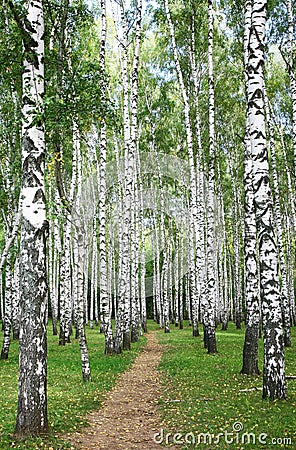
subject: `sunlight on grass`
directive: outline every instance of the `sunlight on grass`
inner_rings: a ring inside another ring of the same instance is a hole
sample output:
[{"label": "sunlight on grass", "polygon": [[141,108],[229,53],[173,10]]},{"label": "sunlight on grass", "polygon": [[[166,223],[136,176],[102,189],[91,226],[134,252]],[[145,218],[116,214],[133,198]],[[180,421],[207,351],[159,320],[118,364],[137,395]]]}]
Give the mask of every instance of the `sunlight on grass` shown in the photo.
[{"label": "sunlight on grass", "polygon": [[[172,327],[170,334],[158,333],[159,342],[170,346],[163,356],[160,368],[163,374],[163,383],[164,393],[160,401],[162,414],[165,420],[166,429],[163,436],[163,442],[173,443],[173,435],[167,435],[168,432],[182,434],[175,439],[180,449],[222,449],[227,448],[238,449],[265,448],[296,448],[295,416],[296,412],[296,380],[287,380],[288,400],[271,402],[262,400],[262,376],[248,377],[239,373],[242,365],[242,351],[245,331],[236,329],[231,323],[227,332],[217,331],[218,354],[209,356],[203,346],[202,337],[193,338],[191,328],[187,326],[184,330],[177,330]],[[296,332],[292,330],[293,347],[286,349],[286,375],[295,375],[295,367],[296,353],[295,348]],[[260,368],[262,368],[262,340],[260,350]],[[257,388],[258,390],[245,391],[243,390]],[[161,436],[157,437],[161,442]]]}]

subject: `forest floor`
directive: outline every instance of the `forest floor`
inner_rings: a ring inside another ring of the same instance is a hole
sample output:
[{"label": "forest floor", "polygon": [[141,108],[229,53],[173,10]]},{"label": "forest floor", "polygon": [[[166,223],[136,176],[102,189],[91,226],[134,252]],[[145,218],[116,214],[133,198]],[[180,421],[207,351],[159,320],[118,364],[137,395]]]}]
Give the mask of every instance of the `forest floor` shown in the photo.
[{"label": "forest floor", "polygon": [[[88,415],[89,426],[75,433],[69,434],[64,438],[79,450],[93,449],[128,450],[138,449],[145,450],[160,450],[162,447],[154,441],[154,435],[160,432],[163,427],[159,413],[158,406],[161,390],[160,373],[158,369],[162,353],[165,349],[165,345],[160,345],[157,340],[156,331],[152,331],[147,334],[147,343],[129,370],[121,374],[114,388],[106,394],[102,408]],[[170,449],[177,448],[170,445]]]}]

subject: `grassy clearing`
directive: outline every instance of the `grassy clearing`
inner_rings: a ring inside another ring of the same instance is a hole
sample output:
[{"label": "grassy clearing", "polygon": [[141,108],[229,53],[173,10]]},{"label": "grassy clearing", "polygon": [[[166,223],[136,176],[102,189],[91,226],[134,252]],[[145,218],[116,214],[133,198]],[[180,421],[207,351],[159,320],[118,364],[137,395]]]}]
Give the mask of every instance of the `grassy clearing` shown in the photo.
[{"label": "grassy clearing", "polygon": [[[52,335],[50,327],[48,333],[48,416],[51,433],[48,437],[28,440],[22,443],[13,440],[12,435],[14,429],[17,406],[18,360],[18,342],[12,342],[8,361],[0,360],[0,450],[6,450],[12,448],[16,449],[55,450],[72,448],[59,439],[56,435],[73,431],[86,424],[85,415],[90,411],[99,408],[102,402],[104,393],[111,389],[120,373],[129,367],[145,342],[146,338],[142,337],[138,343],[132,345],[131,352],[125,352],[121,355],[109,357],[104,356],[104,340],[98,329],[92,330],[87,329],[88,346],[92,373],[92,382],[84,384],[82,380],[79,344],[73,338],[71,343],[62,348],[58,344],[58,338]],[[1,334],[1,346],[2,344],[2,332]]]},{"label": "grassy clearing", "polygon": [[[244,332],[237,330],[231,323],[227,332],[217,331],[218,354],[209,356],[203,348],[202,338],[192,338],[190,326],[181,331],[172,327],[170,334],[159,333],[159,341],[170,346],[163,356],[160,368],[163,372],[164,394],[161,400],[161,409],[167,428],[172,433],[171,437],[164,431],[163,440],[172,443],[174,433],[181,433],[175,439],[182,449],[254,449],[265,449],[296,448],[296,432],[295,428],[296,406],[296,380],[287,380],[288,400],[271,402],[262,400],[262,391],[240,392],[242,389],[262,388],[262,377],[249,377],[240,375]],[[296,329],[292,333],[292,348],[286,349],[286,375],[296,375]],[[262,341],[260,347],[260,367],[262,367]],[[243,431],[234,432],[234,426],[238,431],[243,425]],[[162,439],[162,435],[156,436],[159,443]],[[199,433],[210,433],[206,437]],[[210,437],[213,433],[212,442]],[[286,439],[291,439],[291,443]]]},{"label": "grassy clearing", "polygon": [[[244,332],[236,330],[231,323],[227,332],[217,331],[218,355],[208,355],[203,347],[202,338],[192,338],[189,325],[182,330],[171,327],[171,334],[158,333],[159,341],[169,346],[163,356],[160,368],[163,376],[164,393],[160,402],[166,428],[162,436],[158,436],[158,440],[172,442],[174,433],[181,433],[177,438],[180,449],[260,449],[296,448],[295,416],[296,412],[296,380],[288,381],[288,400],[280,402],[261,401],[261,391],[239,392],[243,389],[262,388],[262,376],[251,378],[240,375]],[[132,345],[132,350],[119,355],[105,358],[103,337],[98,330],[87,330],[89,351],[92,371],[92,382],[86,385],[82,383],[79,344],[72,338],[72,343],[64,347],[59,347],[57,337],[53,337],[49,328],[48,339],[48,405],[51,433],[48,437],[28,440],[23,443],[14,441],[12,437],[17,407],[18,343],[12,342],[8,361],[0,360],[0,450],[7,450],[11,448],[33,450],[59,450],[72,448],[56,436],[73,431],[86,425],[85,415],[90,411],[100,407],[105,392],[111,389],[120,373],[129,367],[145,342],[145,337],[141,338],[140,342]],[[286,350],[286,375],[295,375],[296,349],[295,351],[296,331],[294,328],[292,335],[294,347]],[[243,431],[236,433],[233,429],[234,424],[243,426]],[[149,331],[159,327],[151,320],[148,325]],[[199,433],[207,433],[215,435],[210,444],[208,436]],[[262,368],[262,342],[260,352],[260,365]],[[255,436],[256,444],[248,443],[248,439],[252,441]],[[292,445],[288,445],[286,439],[292,439]],[[191,442],[195,439],[195,444],[185,442],[185,438]],[[243,432],[247,434],[242,444]],[[266,443],[259,443],[259,436]]]}]

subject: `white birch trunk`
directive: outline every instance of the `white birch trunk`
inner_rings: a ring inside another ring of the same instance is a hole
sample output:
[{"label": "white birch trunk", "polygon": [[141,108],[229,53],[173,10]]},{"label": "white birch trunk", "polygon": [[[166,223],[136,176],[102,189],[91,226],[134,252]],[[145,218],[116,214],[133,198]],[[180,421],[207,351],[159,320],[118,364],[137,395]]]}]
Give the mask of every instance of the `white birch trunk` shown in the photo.
[{"label": "white birch trunk", "polygon": [[214,228],[214,194],[215,174],[214,169],[215,147],[215,122],[214,86],[213,65],[213,0],[208,0],[208,69],[209,91],[209,157],[208,180],[208,197],[206,206],[207,210],[207,283],[207,305],[204,318],[205,336],[205,343],[209,353],[216,353],[215,318],[215,298],[217,294],[216,289],[215,277],[214,244],[215,235]]},{"label": "white birch trunk", "polygon": [[190,281],[191,301],[194,310],[193,333],[194,337],[198,335],[197,320],[197,312],[199,299],[197,285],[197,279],[195,259],[195,247],[197,232],[197,201],[196,178],[196,174],[193,144],[193,136],[190,118],[190,107],[189,100],[185,85],[179,58],[174,27],[171,16],[168,0],[164,0],[165,10],[170,33],[171,43],[173,48],[174,60],[179,83],[181,91],[184,108],[184,113],[186,132],[187,147],[190,170],[190,215],[191,227],[190,240],[191,238],[189,256],[190,254]]},{"label": "white birch trunk", "polygon": [[[256,224],[253,183],[253,169],[252,154],[249,123],[247,118],[246,125],[245,147],[244,164],[244,186],[245,190],[244,217],[245,228],[244,239],[244,274],[245,296],[245,320],[246,328],[243,353],[243,363],[241,373],[249,375],[254,375],[259,374],[258,361],[258,345],[260,321],[260,292],[258,262],[258,254]],[[245,81],[247,86],[247,75],[246,71],[248,62],[248,50],[250,35],[252,8],[252,0],[247,0],[245,6],[244,52]]]},{"label": "white birch trunk", "polygon": [[183,268],[184,260],[184,248],[183,243],[184,241],[183,237],[180,237],[180,261],[179,282],[179,289],[178,287],[179,293],[179,328],[183,330],[184,310],[184,300],[183,302],[184,296],[184,282],[183,284],[184,274]]},{"label": "white birch trunk", "polygon": [[[120,3],[122,37],[117,36],[119,40],[123,93],[123,112],[124,140],[125,180],[123,202],[123,223],[122,228],[120,256],[121,264],[121,269],[118,282],[119,286],[119,312],[122,322],[122,342],[123,349],[130,350],[131,334],[130,336],[131,280],[131,267],[130,263],[131,257],[131,224],[134,219],[132,212],[132,205],[134,201],[134,177],[136,165],[135,162],[137,118],[137,77],[139,50],[138,45],[138,37],[140,38],[138,31],[139,26],[141,30],[141,1],[139,0],[137,4],[136,29],[136,44],[133,65],[133,70],[131,87],[132,93],[132,123],[130,123],[129,106],[129,90],[130,86],[128,74],[128,25],[124,1]],[[116,330],[115,341],[116,351],[120,350],[120,326]],[[136,73],[136,80],[134,77]]]},{"label": "white birch trunk", "polygon": [[286,220],[287,224],[286,231],[286,237],[287,241],[286,248],[287,270],[288,278],[288,288],[290,307],[291,323],[296,327],[296,312],[295,304],[294,281],[294,265],[295,257],[293,257],[292,242],[292,237],[291,228],[294,228],[291,225],[291,220],[286,212]]},{"label": "white birch trunk", "polygon": [[[160,257],[160,249],[159,242],[162,242],[162,237],[163,227],[158,228],[157,218],[154,213],[153,218],[155,229],[155,240],[154,244],[156,257],[155,261],[155,265],[154,276],[153,280],[155,287],[155,304],[156,320],[160,328],[163,328],[164,323],[163,316],[163,307],[161,299],[162,294],[161,283]],[[162,218],[161,221],[162,224]]]},{"label": "white birch trunk", "polygon": [[90,329],[94,329],[95,306],[95,293],[97,290],[97,266],[98,260],[97,256],[98,252],[97,231],[97,224],[96,215],[94,215],[92,233],[92,238],[91,261],[91,272],[90,295],[90,307],[89,311]]},{"label": "white birch trunk", "polygon": [[243,365],[241,373],[249,375],[254,375],[259,374],[258,361],[258,346],[260,319],[260,293],[258,267],[257,248],[257,239],[254,198],[253,183],[252,184],[253,174],[253,165],[251,157],[251,144],[248,128],[245,139],[245,172],[244,176],[245,196],[245,234],[244,239],[245,277],[244,281],[245,285],[245,320],[246,328],[243,355]]},{"label": "white birch trunk", "polygon": [[22,167],[21,206],[22,220],[20,249],[20,269],[21,283],[20,306],[20,340],[18,406],[15,430],[15,434],[20,436],[37,435],[46,432],[48,428],[47,409],[47,350],[46,321],[47,299],[46,244],[48,233],[48,223],[46,219],[44,175],[45,147],[45,134],[43,118],[44,110],[43,100],[44,92],[44,23],[42,2],[38,0],[26,2],[26,17],[22,27],[26,37],[24,41],[24,68],[22,78],[23,85],[22,106]]},{"label": "white birch trunk", "polygon": [[[60,259],[60,324],[59,345],[64,345],[70,342],[70,336],[72,332],[72,321],[74,300],[77,296],[76,295],[75,266],[71,262],[72,249],[73,245],[72,234],[72,220],[73,218],[71,212],[65,211],[65,226],[63,246]],[[72,171],[69,198],[70,205],[73,205],[76,192],[78,164],[76,146],[72,153]]]},{"label": "white birch trunk", "polygon": [[177,231],[176,235],[175,244],[175,253],[173,269],[174,281],[174,300],[175,322],[175,326],[178,327],[180,322],[180,315],[179,306],[180,302],[179,295],[179,236]]},{"label": "white birch trunk", "polygon": [[139,200],[139,214],[138,221],[139,219],[140,237],[139,236],[140,244],[139,250],[140,256],[140,295],[140,301],[141,331],[143,332],[147,332],[147,323],[146,300],[145,284],[146,270],[146,265],[145,242],[145,235],[144,214],[143,191],[143,186],[141,173],[140,160],[139,148],[137,146],[137,170],[139,178],[139,186],[138,190]]},{"label": "white birch trunk", "polygon": [[[99,194],[99,263],[100,270],[99,274],[100,294],[100,309],[101,331],[103,331],[105,338],[105,353],[110,355],[114,353],[113,335],[111,319],[111,303],[108,291],[108,267],[106,237],[106,170],[107,148],[106,123],[104,117],[100,133],[99,184],[100,191]],[[100,58],[100,67],[102,76],[101,89],[102,100],[105,105],[106,101],[106,91],[107,87],[105,70],[106,60],[105,54],[106,50],[107,23],[106,16],[106,0],[101,0],[101,23]],[[112,275],[112,262],[110,261],[109,270]],[[109,290],[112,294],[112,288]]]},{"label": "white birch trunk", "polygon": [[134,201],[131,207],[132,220],[131,227],[131,342],[137,342],[139,338],[140,316],[139,293],[138,279],[139,257],[139,250],[138,246],[139,242],[138,215],[138,210],[139,208],[137,191],[136,186],[136,180],[134,183]]},{"label": "white birch trunk", "polygon": [[270,112],[266,90],[264,90],[266,118],[269,129],[269,147],[271,159],[271,168],[273,180],[274,200],[274,212],[275,226],[277,238],[278,253],[280,265],[281,283],[281,299],[283,316],[284,334],[284,343],[286,347],[291,347],[291,333],[290,329],[291,325],[290,320],[290,307],[288,297],[288,292],[287,269],[283,245],[284,245],[283,241],[284,237],[280,204],[280,200],[279,183],[276,162],[275,144],[274,135],[274,129],[271,121]]},{"label": "white birch trunk", "polygon": [[290,85],[292,100],[292,133],[294,156],[294,165],[295,187],[295,194],[296,192],[296,81],[294,64],[295,54],[295,35],[294,31],[295,23],[295,19],[293,13],[293,0],[287,0],[288,16],[288,50],[289,54],[288,58],[288,70],[290,78]]},{"label": "white birch trunk", "polygon": [[169,334],[170,330],[169,309],[168,283],[168,273],[169,269],[168,254],[168,249],[163,248],[163,260],[161,276],[162,282],[162,298],[163,310],[164,332]]},{"label": "white birch trunk", "polygon": [[8,359],[11,338],[12,320],[13,296],[13,258],[11,253],[6,260],[5,283],[4,285],[5,289],[4,298],[4,307],[3,326],[4,336],[2,349],[1,354],[1,359]]},{"label": "white birch trunk", "polygon": [[119,292],[120,287],[119,282],[121,278],[122,266],[122,250],[123,206],[124,179],[124,175],[121,170],[120,162],[119,157],[119,150],[116,138],[114,140],[114,148],[116,160],[117,168],[118,179],[117,200],[117,223],[118,245],[118,269],[116,274],[114,263],[114,300],[116,313],[115,314],[115,320],[114,347],[114,351],[118,354],[122,352],[123,338],[123,315],[124,305],[121,301],[120,303]]},{"label": "white birch trunk", "polygon": [[20,326],[20,282],[21,284],[20,275],[20,266],[19,255],[17,255],[15,259],[14,265],[13,284],[13,289],[14,291],[12,301],[13,299],[12,316],[12,325],[13,339],[15,340],[19,340]]},{"label": "white birch trunk", "polygon": [[[54,218],[50,223],[50,228],[49,241],[50,245],[49,252],[49,285],[50,299],[52,319],[53,335],[57,335],[58,333],[57,325],[58,315],[59,284],[60,258],[61,248],[60,231],[59,222],[58,218]],[[58,196],[56,191],[54,199],[58,205]]]},{"label": "white birch trunk", "polygon": [[264,48],[267,4],[266,0],[254,0],[253,4],[248,53],[247,75],[248,79],[247,86],[248,114],[253,164],[253,182],[257,232],[258,236],[262,308],[262,316],[264,336],[264,361],[263,384],[263,398],[286,398],[285,365],[282,315],[276,241],[274,230],[272,204],[269,175],[268,157],[266,143],[266,136],[264,112]]},{"label": "white birch trunk", "polygon": [[231,177],[232,195],[233,199],[232,208],[233,230],[233,249],[234,255],[233,262],[234,294],[233,292],[234,302],[234,321],[237,329],[241,329],[242,315],[242,288],[241,271],[240,248],[240,232],[241,226],[239,210],[239,206],[240,196],[238,192],[237,180],[234,174],[237,173],[237,169],[234,165],[233,157],[229,157],[229,164]]},{"label": "white birch trunk", "polygon": [[100,286],[100,310],[101,328],[105,336],[105,354],[112,354],[114,350],[113,347],[113,337],[110,308],[110,302],[108,292],[108,272],[107,259],[106,236],[106,152],[107,148],[106,133],[106,126],[104,124],[101,130],[100,143],[100,186],[99,209],[99,242],[100,270],[99,274]]},{"label": "white birch trunk", "polygon": [[70,336],[72,332],[72,295],[73,285],[71,263],[71,256],[72,240],[70,214],[66,214],[66,220],[63,243],[63,248],[60,257],[60,322],[59,345],[65,345],[66,343],[70,343]]},{"label": "white birch trunk", "polygon": [[138,88],[139,66],[141,40],[142,20],[142,0],[138,0],[136,6],[137,8],[135,30],[135,48],[133,56],[133,64],[131,78],[131,144],[133,148],[134,158],[134,200],[132,204],[132,217],[131,240],[131,300],[132,304],[131,325],[131,341],[135,342],[139,339],[140,311],[138,290],[139,246],[140,245],[139,224],[138,216],[140,207],[139,202],[138,190],[136,185],[139,172],[138,162],[140,161],[138,154],[139,150],[138,145]]},{"label": "white birch trunk", "polygon": [[80,135],[77,123],[74,120],[73,127],[73,152],[76,152],[77,158],[77,193],[75,201],[77,210],[72,212],[72,217],[74,228],[74,237],[73,260],[75,269],[74,272],[74,284],[76,284],[74,303],[74,311],[76,331],[76,335],[79,341],[81,355],[82,371],[82,377],[84,382],[90,381],[91,377],[89,360],[85,328],[86,309],[85,304],[85,292],[87,280],[85,277],[85,263],[87,259],[86,230],[83,214],[83,208],[81,195],[82,187],[82,159],[80,141]]}]

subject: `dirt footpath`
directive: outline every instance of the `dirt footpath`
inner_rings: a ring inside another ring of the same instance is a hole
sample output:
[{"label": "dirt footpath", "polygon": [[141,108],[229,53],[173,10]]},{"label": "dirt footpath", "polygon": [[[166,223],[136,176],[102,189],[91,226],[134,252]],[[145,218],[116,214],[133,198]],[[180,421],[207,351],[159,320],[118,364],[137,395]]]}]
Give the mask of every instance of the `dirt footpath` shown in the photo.
[{"label": "dirt footpath", "polygon": [[[66,439],[79,450],[94,449],[125,450],[137,449],[142,450],[160,450],[164,447],[154,441],[154,435],[163,428],[158,412],[158,402],[161,392],[160,375],[157,369],[164,347],[157,343],[156,331],[147,334],[147,344],[128,371],[121,374],[115,386],[106,396],[101,409],[88,415],[90,426],[79,433],[70,434]],[[170,449],[179,448],[170,446]]]}]

